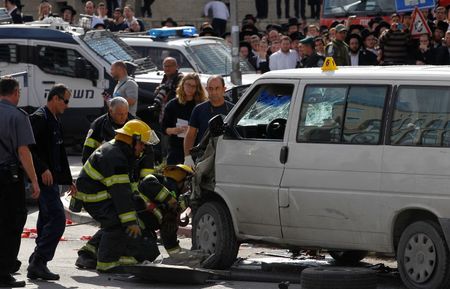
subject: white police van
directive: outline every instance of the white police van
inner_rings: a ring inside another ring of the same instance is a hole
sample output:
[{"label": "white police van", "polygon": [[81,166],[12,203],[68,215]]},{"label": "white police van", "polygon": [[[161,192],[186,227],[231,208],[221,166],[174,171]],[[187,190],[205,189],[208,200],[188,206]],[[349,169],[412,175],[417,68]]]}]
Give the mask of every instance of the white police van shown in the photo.
[{"label": "white police van", "polygon": [[65,129],[66,144],[82,144],[85,135],[91,122],[104,112],[104,92],[110,92],[114,87],[115,83],[110,74],[110,67],[113,62],[119,60],[129,61],[137,65],[136,74],[145,73],[155,69],[154,65],[147,59],[140,59],[136,52],[110,32],[104,30],[84,32],[81,28],[71,27],[66,23],[54,19],[52,22],[5,25],[0,25],[0,75],[11,74],[21,72],[28,72],[28,87],[23,87],[19,105],[30,112],[45,104],[48,91],[55,83],[65,83],[73,93],[68,109],[62,117],[63,124]]},{"label": "white police van", "polygon": [[263,75],[247,91],[223,122],[221,118],[215,118],[209,123],[215,149],[208,148],[198,165],[193,188],[197,206],[193,220],[193,246],[215,254],[210,266],[223,269],[234,262],[240,242],[265,242],[289,248],[323,248],[329,250],[333,258],[343,263],[355,263],[365,257],[368,251],[380,252],[396,256],[401,277],[408,289],[426,289],[450,288],[450,68],[446,66],[397,66],[373,67],[341,67],[337,70],[325,72],[318,69],[301,69],[270,72]]}]

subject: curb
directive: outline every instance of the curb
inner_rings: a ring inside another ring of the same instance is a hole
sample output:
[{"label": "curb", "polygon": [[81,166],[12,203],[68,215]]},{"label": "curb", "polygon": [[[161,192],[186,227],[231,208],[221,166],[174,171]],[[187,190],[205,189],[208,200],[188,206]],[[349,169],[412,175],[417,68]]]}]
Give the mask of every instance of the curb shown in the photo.
[{"label": "curb", "polygon": [[[77,213],[70,211],[69,207],[70,203],[70,197],[68,196],[64,196],[60,198],[63,204],[65,212],[66,218],[67,219],[75,223],[81,224],[82,223],[86,223],[93,222],[89,224],[91,224],[95,226],[99,226],[100,224],[93,219],[88,213],[84,212]],[[179,227],[177,234],[180,238],[180,236],[188,238],[192,238],[192,228],[191,224],[190,224],[185,227]]]}]

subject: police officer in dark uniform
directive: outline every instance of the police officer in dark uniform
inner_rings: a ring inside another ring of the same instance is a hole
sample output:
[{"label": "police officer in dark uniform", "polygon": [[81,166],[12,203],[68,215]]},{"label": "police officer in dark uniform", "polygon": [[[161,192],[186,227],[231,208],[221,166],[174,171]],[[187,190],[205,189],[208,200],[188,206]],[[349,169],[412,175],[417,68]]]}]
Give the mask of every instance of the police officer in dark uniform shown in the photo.
[{"label": "police officer in dark uniform", "polygon": [[16,108],[20,97],[20,92],[19,83],[13,78],[3,77],[0,81],[0,129],[2,136],[0,139],[0,184],[2,188],[0,191],[0,227],[2,231],[0,239],[0,287],[25,287],[25,281],[17,281],[11,274],[19,269],[21,263],[16,260],[19,251],[21,234],[26,220],[27,214],[25,202],[25,191],[23,177],[25,171],[31,182],[32,186],[32,198],[39,198],[40,190],[35,172],[32,157],[30,152],[28,146],[35,143],[34,137],[28,116],[25,112]]},{"label": "police officer in dark uniform", "polygon": [[47,263],[53,259],[58,244],[65,230],[65,213],[63,205],[60,199],[59,185],[66,185],[70,186],[69,193],[76,193],[76,188],[73,183],[67,155],[64,146],[62,128],[59,118],[68,107],[71,94],[68,88],[62,84],[56,84],[51,89],[48,94],[46,106],[40,108],[30,116],[30,119],[36,141],[36,145],[30,146],[35,164],[41,190],[41,193],[38,201],[39,205],[39,212],[37,224],[37,231],[36,246],[33,254],[30,256],[27,276],[31,279],[58,280],[60,276],[51,272],[47,267]]},{"label": "police officer in dark uniform", "polygon": [[320,55],[319,56],[315,50],[315,42],[313,37],[307,37],[300,41],[303,47],[303,57],[301,61],[300,66],[303,68],[322,67],[322,66],[324,62],[324,57]]},{"label": "police officer in dark uniform", "polygon": [[351,65],[350,61],[348,45],[344,42],[347,35],[348,28],[343,24],[338,24],[335,29],[336,29],[336,38],[330,43],[326,46],[326,57],[333,57],[334,60],[337,66],[349,66]]},{"label": "police officer in dark uniform", "polygon": [[[97,247],[89,242],[93,256],[97,260],[96,269],[101,272],[112,272],[124,265],[132,265],[144,260],[153,261],[159,254],[155,239],[150,235],[146,235],[143,227],[137,215],[133,195],[137,188],[139,178],[138,161],[147,144],[155,145],[159,140],[153,130],[146,124],[139,120],[130,120],[121,128],[117,130],[114,142],[107,142],[100,146],[89,158],[84,165],[77,180],[77,186],[79,190],[73,197],[81,201],[86,211],[101,224],[102,232]],[[83,254],[89,253],[89,249],[82,250]],[[89,267],[84,264],[76,265],[82,267]]]}]

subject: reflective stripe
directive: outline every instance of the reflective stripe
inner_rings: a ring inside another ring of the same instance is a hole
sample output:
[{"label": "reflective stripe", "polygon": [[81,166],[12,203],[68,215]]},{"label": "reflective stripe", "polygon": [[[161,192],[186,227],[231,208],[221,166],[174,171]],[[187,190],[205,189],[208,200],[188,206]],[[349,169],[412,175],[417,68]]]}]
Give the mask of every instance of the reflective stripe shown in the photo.
[{"label": "reflective stripe", "polygon": [[86,146],[94,149],[98,148],[101,144],[101,143],[92,138],[87,138],[85,141],[84,146]]},{"label": "reflective stripe", "polygon": [[125,213],[124,214],[120,214],[119,217],[121,221],[121,223],[125,223],[138,220],[137,219],[135,210],[131,212]]},{"label": "reflective stripe", "polygon": [[163,202],[167,197],[167,195],[168,197],[170,193],[164,186],[159,193],[157,195],[155,199],[156,200],[160,202]]},{"label": "reflective stripe", "polygon": [[167,253],[170,255],[176,254],[181,252],[181,247],[177,245],[177,246],[170,249],[166,249]]},{"label": "reflective stripe", "polygon": [[83,246],[80,250],[81,251],[85,251],[91,253],[95,255],[97,255],[97,248],[94,246],[88,243],[87,244]]},{"label": "reflective stripe", "polygon": [[139,191],[138,189],[138,185],[140,185],[136,182],[132,182],[131,184],[132,192],[135,193],[133,192],[137,192]]},{"label": "reflective stripe", "polygon": [[143,195],[145,194],[139,193],[139,195],[145,202],[149,203],[151,201],[146,197],[148,196]]},{"label": "reflective stripe", "polygon": [[119,175],[113,175],[107,178],[102,179],[102,183],[109,187],[116,184],[125,184],[130,183],[130,180],[128,174],[123,174]]},{"label": "reflective stripe", "polygon": [[111,262],[99,262],[98,260],[97,265],[97,270],[102,271],[106,271],[112,269],[121,265],[119,261]]},{"label": "reflective stripe", "polygon": [[95,180],[100,181],[104,179],[103,175],[99,173],[96,169],[93,168],[89,161],[87,161],[83,167],[84,172],[91,178]]},{"label": "reflective stripe", "polygon": [[138,263],[138,261],[133,257],[127,256],[123,256],[121,257],[120,257],[119,261],[120,265],[134,265]]},{"label": "reflective stripe", "polygon": [[141,169],[140,172],[140,177],[142,178],[146,177],[146,176],[154,173],[156,171],[153,169]]},{"label": "reflective stripe", "polygon": [[110,194],[106,191],[101,191],[97,193],[93,194],[88,194],[78,191],[75,196],[76,198],[77,199],[82,201],[86,203],[94,203],[103,201],[111,198]]}]

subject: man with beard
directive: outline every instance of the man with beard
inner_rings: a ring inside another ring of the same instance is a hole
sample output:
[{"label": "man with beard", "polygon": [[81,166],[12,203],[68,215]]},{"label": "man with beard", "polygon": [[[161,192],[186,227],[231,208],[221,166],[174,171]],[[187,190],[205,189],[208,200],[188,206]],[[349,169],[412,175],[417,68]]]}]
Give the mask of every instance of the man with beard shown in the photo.
[{"label": "man with beard", "polygon": [[360,36],[356,34],[352,34],[349,38],[349,57],[350,55],[351,66],[377,65],[377,56],[373,53],[363,48],[362,47],[362,40]]}]

